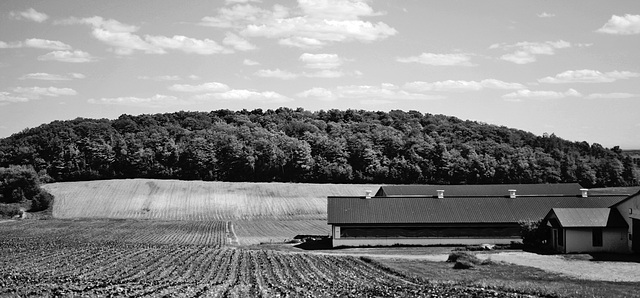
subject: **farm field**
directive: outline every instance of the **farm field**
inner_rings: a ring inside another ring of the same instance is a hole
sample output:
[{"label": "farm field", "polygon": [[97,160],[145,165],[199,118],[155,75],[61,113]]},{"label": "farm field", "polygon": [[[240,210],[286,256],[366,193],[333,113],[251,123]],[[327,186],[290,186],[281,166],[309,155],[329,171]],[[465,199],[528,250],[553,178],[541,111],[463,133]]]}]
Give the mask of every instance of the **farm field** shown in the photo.
[{"label": "farm field", "polygon": [[638,283],[602,282],[580,280],[530,267],[499,263],[470,270],[453,270],[450,263],[442,262],[452,247],[397,247],[385,249],[367,248],[328,250],[306,250],[282,243],[298,235],[329,235],[330,229],[326,222],[326,195],[362,195],[365,189],[377,190],[377,185],[323,185],[260,183],[229,183],[167,180],[134,179],[102,181],[58,183],[45,185],[56,197],[53,208],[54,219],[7,221],[0,224],[0,297],[34,296],[209,297],[444,297],[628,297],[639,287]]},{"label": "farm field", "polygon": [[262,243],[283,242],[293,239],[297,235],[330,235],[330,228],[327,224],[326,220],[312,220],[257,220],[235,221],[231,223],[239,245],[254,245]]},{"label": "farm field", "polygon": [[[0,225],[0,296],[94,296],[155,297],[162,296],[193,297],[349,297],[391,296],[404,297],[414,296],[441,297],[522,297],[520,294],[471,286],[436,284],[402,274],[368,259],[348,256],[333,256],[286,252],[264,249],[245,249],[225,245],[225,224],[219,222],[190,227],[174,220],[158,228],[169,232],[157,234],[140,230],[156,228],[151,221],[115,221],[111,220],[89,221],[44,220],[7,222]],[[192,228],[197,232],[209,229],[218,236],[206,239],[191,232]],[[136,230],[142,233],[144,240],[135,241],[129,232]],[[115,230],[131,237],[115,237],[104,230]],[[187,231],[188,237],[176,235]]]},{"label": "farm field", "polygon": [[117,218],[175,220],[212,220],[217,221],[265,218],[283,220],[300,219],[326,219],[326,197],[333,195],[364,195],[366,190],[377,190],[378,185],[318,184],[215,182],[144,179],[113,180],[54,183],[43,186],[56,197],[52,215],[56,218]]}]

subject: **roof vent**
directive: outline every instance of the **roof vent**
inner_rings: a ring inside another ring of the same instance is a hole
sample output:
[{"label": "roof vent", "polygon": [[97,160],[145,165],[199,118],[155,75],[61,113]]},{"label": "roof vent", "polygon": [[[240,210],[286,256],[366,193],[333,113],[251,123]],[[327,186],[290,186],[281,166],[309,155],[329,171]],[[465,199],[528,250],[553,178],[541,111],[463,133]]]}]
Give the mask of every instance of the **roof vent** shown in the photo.
[{"label": "roof vent", "polygon": [[366,199],[371,199],[372,197],[372,191],[370,190],[366,190],[365,193],[366,193],[365,198]]},{"label": "roof vent", "polygon": [[509,194],[509,197],[513,199],[517,198],[516,197],[516,190],[514,189],[510,189],[508,190]]},{"label": "roof vent", "polygon": [[579,190],[581,191],[581,196],[584,198],[588,197],[588,189],[583,188]]},{"label": "roof vent", "polygon": [[444,198],[444,190],[436,190],[437,192],[437,198],[441,198],[440,199]]}]

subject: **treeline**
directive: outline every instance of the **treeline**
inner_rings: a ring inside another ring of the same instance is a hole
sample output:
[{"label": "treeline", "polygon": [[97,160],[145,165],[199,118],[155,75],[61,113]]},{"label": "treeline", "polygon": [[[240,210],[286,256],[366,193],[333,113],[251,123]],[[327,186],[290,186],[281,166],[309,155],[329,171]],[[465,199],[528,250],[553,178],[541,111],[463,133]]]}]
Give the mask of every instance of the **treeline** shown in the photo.
[{"label": "treeline", "polygon": [[78,119],[67,121],[57,121],[18,133],[0,141],[0,166],[29,165],[42,176],[53,181],[64,181],[121,178],[166,178],[191,180],[362,183],[391,183],[470,184],[579,182],[586,187],[638,185],[637,170],[630,158],[624,156],[618,147],[607,149],[598,144],[566,141],[553,135],[537,136],[528,132],[440,115],[423,114],[415,111],[374,112],[359,110],[333,110],[312,112],[301,109],[280,108],[276,110],[184,112],[134,116],[123,115],[116,119]]},{"label": "treeline", "polygon": [[53,200],[53,196],[39,186],[41,182],[38,173],[32,168],[28,166],[11,166],[6,168],[0,166],[0,217],[12,217],[21,213],[21,209],[32,211],[41,211],[49,208]]}]

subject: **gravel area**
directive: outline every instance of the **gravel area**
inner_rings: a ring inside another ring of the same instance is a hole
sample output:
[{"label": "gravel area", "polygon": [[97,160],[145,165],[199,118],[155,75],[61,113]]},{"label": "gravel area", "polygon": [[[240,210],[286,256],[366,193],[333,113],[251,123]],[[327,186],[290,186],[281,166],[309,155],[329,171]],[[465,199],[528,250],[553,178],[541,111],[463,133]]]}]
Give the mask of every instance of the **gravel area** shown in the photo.
[{"label": "gravel area", "polygon": [[559,255],[541,255],[525,252],[499,252],[501,253],[477,254],[479,258],[484,259],[489,258],[495,261],[500,261],[518,265],[534,267],[547,271],[559,273],[568,276],[581,279],[622,282],[640,282],[640,263],[626,262],[604,261],[574,260],[568,260]]}]

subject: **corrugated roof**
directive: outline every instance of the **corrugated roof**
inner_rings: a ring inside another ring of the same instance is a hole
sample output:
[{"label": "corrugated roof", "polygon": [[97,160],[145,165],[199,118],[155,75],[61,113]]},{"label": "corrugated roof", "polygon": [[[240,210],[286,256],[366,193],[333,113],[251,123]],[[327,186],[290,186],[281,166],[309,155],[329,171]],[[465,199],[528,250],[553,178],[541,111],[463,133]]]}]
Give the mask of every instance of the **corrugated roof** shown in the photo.
[{"label": "corrugated roof", "polygon": [[565,228],[576,227],[629,227],[616,208],[553,208],[551,212],[555,214],[561,226]]},{"label": "corrugated roof", "polygon": [[561,184],[506,184],[484,185],[389,185],[381,186],[375,196],[408,196],[417,195],[428,196],[437,195],[437,190],[445,190],[444,195],[447,196],[504,196],[509,195],[509,190],[515,188],[517,195],[579,195],[583,187],[577,183],[565,183]]},{"label": "corrugated roof", "polygon": [[606,208],[623,199],[625,196],[581,197],[568,197],[541,196],[537,197],[520,197],[512,199],[505,197],[447,197],[440,199],[428,197],[374,197],[370,199],[365,199],[361,197],[328,197],[328,224],[353,224],[364,223],[368,224],[431,223],[512,223],[527,220],[538,220],[544,218],[552,208]]}]

